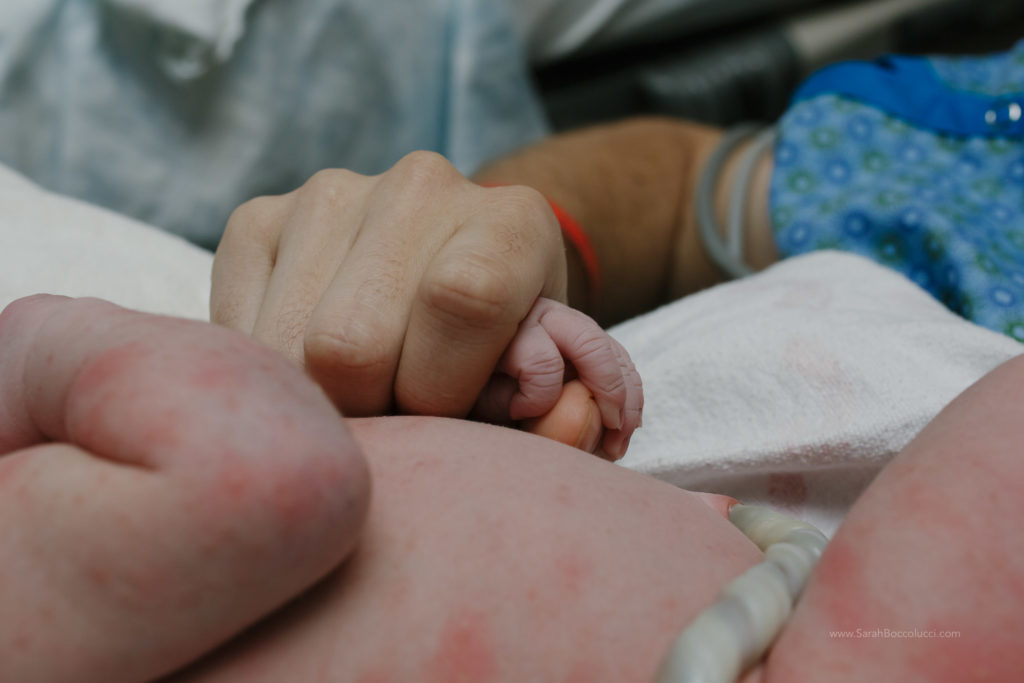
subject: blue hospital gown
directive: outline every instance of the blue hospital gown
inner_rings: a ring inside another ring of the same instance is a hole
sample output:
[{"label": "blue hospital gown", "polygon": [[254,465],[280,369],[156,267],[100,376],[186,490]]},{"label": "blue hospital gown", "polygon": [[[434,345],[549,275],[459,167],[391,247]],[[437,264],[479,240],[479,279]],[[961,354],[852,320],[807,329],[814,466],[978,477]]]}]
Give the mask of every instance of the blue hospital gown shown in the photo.
[{"label": "blue hospital gown", "polygon": [[519,39],[501,1],[469,0],[1,0],[0,5],[0,161],[51,190],[106,206],[209,246],[215,246],[231,210],[254,195],[290,192],[320,168],[345,167],[363,173],[381,173],[410,150],[429,149],[446,155],[462,172],[471,172],[484,161],[542,137],[548,129],[530,82]]},{"label": "blue hospital gown", "polygon": [[984,57],[936,58],[887,57],[874,62],[853,62],[828,67],[812,76],[795,95],[793,104],[780,122],[770,197],[771,216],[776,243],[782,256],[791,256],[822,248],[854,252],[898,270],[963,317],[1024,342],[1024,45],[1023,41],[1008,52]]}]

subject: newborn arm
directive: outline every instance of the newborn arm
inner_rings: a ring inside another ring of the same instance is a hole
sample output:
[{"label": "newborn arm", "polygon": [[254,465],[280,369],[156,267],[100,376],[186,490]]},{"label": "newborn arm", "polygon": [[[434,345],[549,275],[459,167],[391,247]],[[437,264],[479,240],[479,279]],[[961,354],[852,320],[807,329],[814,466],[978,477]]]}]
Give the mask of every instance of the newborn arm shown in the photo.
[{"label": "newborn arm", "polygon": [[324,395],[281,357],[238,334],[208,325],[136,314],[101,301],[39,296],[14,302],[0,316],[0,639],[0,681],[148,681],[191,661],[297,594],[335,567],[352,549],[368,503],[368,474],[359,449]]},{"label": "newborn arm", "polygon": [[[989,373],[945,408],[879,476],[858,501],[825,552],[792,619],[769,656],[763,674],[766,681],[987,681],[1018,680],[1024,665],[1024,541],[1019,520],[1024,518],[1024,462],[1020,448],[1024,440],[1021,413],[1024,400],[1024,357],[1017,357]],[[944,632],[958,632],[957,637],[942,637]]]}]

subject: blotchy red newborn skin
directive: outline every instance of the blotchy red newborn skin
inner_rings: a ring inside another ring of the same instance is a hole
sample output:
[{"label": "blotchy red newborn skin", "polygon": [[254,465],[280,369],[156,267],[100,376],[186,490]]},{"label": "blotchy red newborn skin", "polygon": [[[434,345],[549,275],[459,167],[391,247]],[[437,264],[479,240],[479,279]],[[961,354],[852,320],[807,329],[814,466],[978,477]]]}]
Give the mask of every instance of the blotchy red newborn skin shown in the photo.
[{"label": "blotchy red newborn skin", "polygon": [[16,476],[28,460],[29,454],[18,454],[0,458],[0,495],[10,495],[5,491],[5,487],[12,485],[16,480]]},{"label": "blotchy red newborn skin", "polygon": [[[334,568],[353,545],[369,499],[368,473],[357,446],[323,393],[287,360],[241,335],[209,325],[130,312],[105,302],[36,296],[11,305],[0,318],[0,445],[4,481],[0,486],[0,546],[5,580],[0,583],[0,680],[26,681],[149,679],[180,667],[233,635]],[[41,658],[26,650],[28,632],[49,655]]]},{"label": "blotchy red newborn skin", "polygon": [[285,680],[414,681],[418,683],[554,681],[649,682],[673,637],[728,581],[762,558],[760,552],[716,511],[691,494],[546,439],[498,427],[448,419],[400,417],[353,420],[350,424],[370,463],[375,486],[367,527],[354,555],[336,573],[278,615],[178,677],[174,682],[258,683]]},{"label": "blotchy red newborn skin", "polygon": [[[1019,530],[1019,520],[1024,517],[1024,458],[1020,458],[1020,444],[1024,442],[1024,357],[1018,357],[995,370],[956,399],[886,468],[856,504],[824,554],[791,621],[775,645],[763,673],[768,682],[912,681],[951,682],[1018,680],[1024,664],[1024,537]],[[956,637],[943,637],[943,632],[956,632]]]},{"label": "blotchy red newborn skin", "polygon": [[498,646],[494,641],[490,616],[470,606],[453,609],[448,615],[442,628],[437,648],[424,667],[422,680],[426,683],[482,683],[495,680],[497,672],[496,653]]}]

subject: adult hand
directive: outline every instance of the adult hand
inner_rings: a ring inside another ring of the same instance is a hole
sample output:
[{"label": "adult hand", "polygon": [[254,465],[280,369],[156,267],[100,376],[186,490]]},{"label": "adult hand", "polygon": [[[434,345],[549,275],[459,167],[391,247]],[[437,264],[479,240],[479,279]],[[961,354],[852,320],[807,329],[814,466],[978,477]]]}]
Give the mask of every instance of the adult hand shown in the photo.
[{"label": "adult hand", "polygon": [[513,336],[539,297],[566,301],[566,264],[560,231],[551,209],[539,192],[523,187],[482,188],[466,179],[438,154],[418,152],[406,156],[387,172],[372,178],[341,170],[321,171],[298,190],[283,196],[257,198],[239,207],[230,219],[214,261],[211,320],[246,333],[279,350],[306,369],[345,414],[352,415],[382,414],[390,411],[464,417],[474,405]]}]

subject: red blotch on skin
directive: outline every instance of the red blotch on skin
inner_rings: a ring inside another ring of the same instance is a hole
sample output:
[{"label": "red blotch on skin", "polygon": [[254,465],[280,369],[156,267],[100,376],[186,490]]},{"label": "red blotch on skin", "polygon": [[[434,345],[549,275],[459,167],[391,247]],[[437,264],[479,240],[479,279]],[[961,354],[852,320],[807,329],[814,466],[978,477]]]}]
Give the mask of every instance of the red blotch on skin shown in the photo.
[{"label": "red blotch on skin", "polygon": [[283,476],[275,480],[272,485],[270,500],[270,505],[279,518],[290,526],[303,524],[309,520],[320,507],[318,494],[307,485],[308,480],[296,481]]},{"label": "red blotch on skin", "polygon": [[253,482],[253,477],[251,472],[242,467],[232,467],[228,466],[222,470],[218,479],[218,490],[222,498],[227,501],[236,502],[243,500],[251,490]]},{"label": "red blotch on skin", "polygon": [[971,516],[964,516],[962,507],[958,505],[949,505],[942,498],[933,484],[927,480],[927,474],[907,468],[899,497],[894,500],[891,514],[903,524],[915,526],[919,533],[937,533],[949,538],[970,538],[972,521]]},{"label": "red blotch on skin", "polygon": [[372,673],[365,674],[356,679],[356,683],[390,683],[390,678],[383,674],[376,673]]},{"label": "red blotch on skin", "polygon": [[182,443],[180,431],[184,422],[179,416],[172,413],[166,413],[158,417],[151,418],[150,423],[143,434],[143,442],[149,447],[172,450],[180,448]]},{"label": "red blotch on skin", "polygon": [[33,638],[29,633],[23,632],[19,632],[12,639],[11,644],[16,651],[22,651],[30,649],[33,643]]},{"label": "red blotch on skin", "polygon": [[192,387],[205,393],[210,392],[218,393],[236,388],[238,377],[236,372],[227,366],[223,359],[214,358],[196,365],[194,372],[188,377],[188,382]]},{"label": "red blotch on skin", "polygon": [[48,606],[43,606],[37,609],[37,613],[39,618],[42,623],[48,625],[53,623],[55,619],[55,614],[53,609]]},{"label": "red blotch on skin", "polygon": [[588,578],[590,574],[590,569],[583,557],[576,553],[570,553],[559,556],[555,561],[556,576],[562,588],[563,594],[570,599],[577,599],[583,595],[583,584]]},{"label": "red blotch on skin", "polygon": [[797,473],[773,473],[768,476],[767,492],[770,499],[777,504],[792,509],[800,508],[807,501],[807,486],[804,477]]},{"label": "red blotch on skin", "polygon": [[309,466],[314,470],[304,472],[288,466],[282,468],[264,463],[247,461],[240,456],[225,454],[221,463],[215,486],[210,492],[214,506],[218,509],[247,509],[254,503],[267,513],[286,532],[303,526],[316,519],[323,507],[323,491],[331,488],[324,485],[327,476],[334,476],[329,468],[322,468],[325,475],[317,477],[316,465]]},{"label": "red blotch on skin", "polygon": [[683,608],[678,599],[672,597],[668,597],[661,601],[658,617],[659,628],[664,631],[669,632],[677,631],[682,627],[681,620],[681,616],[683,612]]},{"label": "red blotch on skin", "polygon": [[[832,541],[825,551],[811,579],[811,585],[817,605],[821,607],[827,624],[836,629],[843,630],[852,630],[872,627],[874,623],[867,623],[868,610],[871,600],[862,560],[849,544],[840,538]],[[836,642],[856,643],[856,639]]]},{"label": "red blotch on skin", "polygon": [[437,649],[427,665],[425,680],[437,683],[482,683],[495,678],[497,669],[492,636],[489,622],[482,613],[467,609],[455,612],[448,619],[442,631]]},{"label": "red blotch on skin", "polygon": [[1018,679],[1024,660],[1019,654],[1020,649],[1018,644],[1006,642],[993,632],[981,637],[968,637],[961,631],[961,638],[932,638],[911,640],[909,647],[912,651],[908,659],[908,669],[915,674],[915,680],[925,680],[937,683],[957,683],[961,681],[984,682],[1002,682]]},{"label": "red blotch on skin", "polygon": [[14,478],[14,477],[27,461],[27,454],[19,454],[21,455],[0,456],[0,487],[4,486],[7,482]]},{"label": "red blotch on skin", "polygon": [[106,571],[95,567],[91,567],[86,571],[86,575],[92,585],[96,588],[101,589],[106,588],[109,582],[109,576]]},{"label": "red blotch on skin", "polygon": [[607,678],[608,672],[604,671],[587,661],[578,661],[573,663],[563,682],[566,683],[593,683]]},{"label": "red blotch on skin", "polygon": [[383,596],[384,602],[388,609],[397,614],[402,614],[410,600],[412,593],[412,588],[410,580],[402,576],[401,578],[395,579],[390,590]]},{"label": "red blotch on skin", "polygon": [[403,542],[403,549],[405,553],[411,553],[415,552],[418,547],[419,543],[418,537],[414,534],[409,534]]},{"label": "red blotch on skin", "polygon": [[73,401],[84,396],[87,403],[83,413],[78,413],[73,416],[67,427],[70,433],[66,437],[88,449],[102,450],[105,457],[117,460],[105,449],[94,448],[97,444],[121,442],[115,435],[116,416],[120,413],[119,406],[132,405],[138,402],[140,398],[138,391],[131,391],[133,385],[117,382],[120,378],[128,376],[147,352],[145,345],[139,342],[133,342],[107,350],[86,364],[76,377],[68,392],[68,400]]},{"label": "red blotch on skin", "polygon": [[168,597],[176,592],[179,584],[171,570],[164,567],[152,566],[125,566],[118,572],[116,588],[119,599],[126,605],[133,609],[147,612],[157,607],[164,607]]},{"label": "red blotch on skin", "polygon": [[76,377],[71,391],[90,393],[102,389],[118,376],[130,368],[142,358],[146,352],[144,345],[138,342],[133,342],[109,349],[100,354],[83,368]]},{"label": "red blotch on skin", "polygon": [[241,410],[243,406],[242,400],[236,391],[228,391],[223,394],[223,404],[225,411],[228,415],[237,415]]},{"label": "red blotch on skin", "polygon": [[573,501],[571,489],[566,483],[560,483],[555,490],[555,500],[559,503],[566,506],[572,506]]}]

